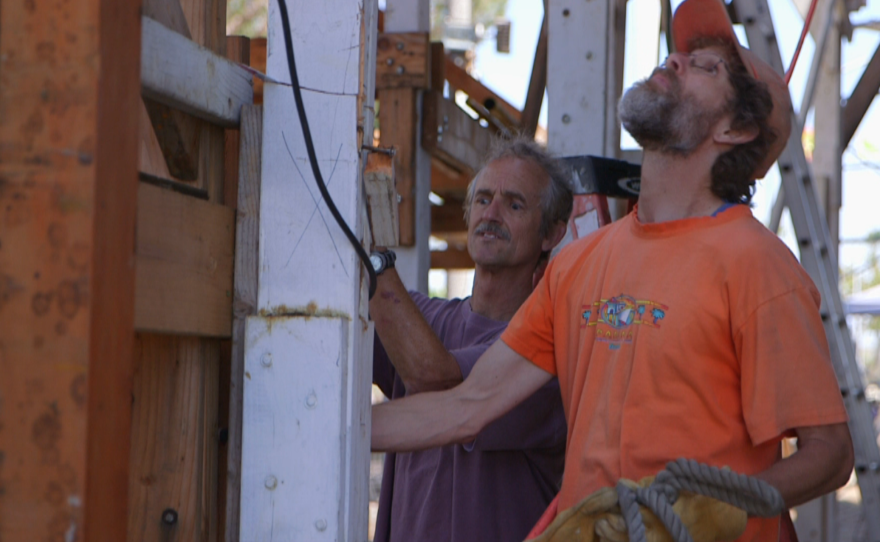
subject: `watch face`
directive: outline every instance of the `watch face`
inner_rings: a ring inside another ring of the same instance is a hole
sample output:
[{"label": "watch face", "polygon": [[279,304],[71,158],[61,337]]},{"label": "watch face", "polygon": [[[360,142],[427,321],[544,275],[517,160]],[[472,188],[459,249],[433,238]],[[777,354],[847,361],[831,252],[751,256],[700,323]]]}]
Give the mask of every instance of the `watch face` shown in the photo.
[{"label": "watch face", "polygon": [[375,254],[370,254],[370,260],[373,267],[374,271],[379,272],[382,268],[383,260],[379,255]]}]

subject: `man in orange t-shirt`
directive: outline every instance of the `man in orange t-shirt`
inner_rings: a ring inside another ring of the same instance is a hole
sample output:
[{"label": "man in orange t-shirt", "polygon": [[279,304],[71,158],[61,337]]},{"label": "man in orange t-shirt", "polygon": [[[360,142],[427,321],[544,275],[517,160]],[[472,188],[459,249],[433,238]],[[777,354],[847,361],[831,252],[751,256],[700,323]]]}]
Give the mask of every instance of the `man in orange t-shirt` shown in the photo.
[{"label": "man in orange t-shirt", "polygon": [[[789,508],[838,488],[849,478],[853,463],[852,445],[819,314],[819,294],[788,248],[751,216],[748,206],[755,182],[773,165],[790,134],[791,110],[786,84],[773,69],[738,44],[721,0],[684,0],[673,17],[672,30],[677,51],[646,80],[631,88],[620,102],[620,120],[644,149],[640,201],[631,215],[565,248],[550,264],[541,283],[517,313],[500,339],[483,355],[463,384],[446,392],[425,394],[373,408],[373,449],[402,451],[465,441],[557,374],[569,429],[565,470],[558,508],[563,511],[600,488],[614,486],[619,478],[639,479],[662,470],[668,461],[684,457],[758,477],[776,488]],[[769,542],[779,539],[779,519],[751,518],[740,540]],[[786,436],[798,437],[798,452],[781,460],[779,441]]]}]

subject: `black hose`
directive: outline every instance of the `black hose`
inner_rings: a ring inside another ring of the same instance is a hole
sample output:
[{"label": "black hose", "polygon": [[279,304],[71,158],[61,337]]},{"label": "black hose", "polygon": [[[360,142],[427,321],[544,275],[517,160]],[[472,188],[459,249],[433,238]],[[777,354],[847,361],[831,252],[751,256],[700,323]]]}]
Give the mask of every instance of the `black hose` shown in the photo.
[{"label": "black hose", "polygon": [[308,156],[315,180],[328,208],[353,247],[368,272],[369,278],[369,300],[375,295],[377,278],[369,257],[360,242],[348,226],[336,207],[327,189],[320,171],[304,107],[295,64],[291,30],[285,0],[278,0],[281,15],[287,60],[296,107],[302,130]]}]

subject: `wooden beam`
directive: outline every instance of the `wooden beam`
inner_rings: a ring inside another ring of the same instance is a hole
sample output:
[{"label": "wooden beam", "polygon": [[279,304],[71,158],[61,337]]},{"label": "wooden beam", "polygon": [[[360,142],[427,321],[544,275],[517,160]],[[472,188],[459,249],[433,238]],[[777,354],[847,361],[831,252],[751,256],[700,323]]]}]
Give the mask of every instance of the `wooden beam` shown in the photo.
[{"label": "wooden beam", "polygon": [[428,33],[411,32],[413,33],[384,33],[378,36],[377,43],[376,66],[376,89],[405,88],[426,88],[430,87],[431,71],[431,59]]},{"label": "wooden beam", "polygon": [[257,307],[259,240],[260,177],[261,168],[262,106],[245,106],[242,111],[241,137],[237,209],[233,315],[233,338],[230,373],[226,495],[225,505],[225,542],[235,542],[239,541],[240,525],[241,458],[242,435],[245,337],[245,323],[247,317],[256,314]]},{"label": "wooden beam", "polygon": [[[199,151],[201,121],[193,117],[166,105],[152,100],[146,100],[147,109],[171,175],[182,181],[195,181],[198,177]],[[143,14],[184,37],[191,40],[191,33],[179,0],[145,0],[143,4]]]},{"label": "wooden beam", "polygon": [[0,3],[0,72],[0,215],[0,398],[0,540],[79,540],[87,542],[125,539],[131,414],[134,270],[132,265],[137,177],[140,31],[138,2],[87,0],[76,4],[5,2]]},{"label": "wooden beam", "polygon": [[466,250],[451,248],[444,251],[431,251],[431,269],[472,269],[476,266],[469,254]]},{"label": "wooden beam", "polygon": [[220,126],[233,127],[238,125],[241,106],[253,102],[252,76],[234,63],[202,47],[147,17],[143,21],[143,33],[141,57],[141,70],[142,92],[146,97],[184,111]]},{"label": "wooden beam", "polygon": [[432,235],[451,233],[467,232],[467,225],[464,219],[463,201],[458,199],[446,199],[443,205],[439,206],[432,206],[431,211],[431,229]]},{"label": "wooden beam", "polygon": [[446,65],[444,47],[442,42],[430,42],[430,67],[431,71],[430,80],[430,89],[443,93],[446,79]]},{"label": "wooden beam", "polygon": [[525,103],[523,108],[521,120],[524,133],[533,138],[537,129],[539,118],[545,92],[547,79],[548,19],[546,14],[548,10],[548,0],[543,1],[545,12],[536,48],[530,80]]},{"label": "wooden beam", "polygon": [[[250,66],[262,73],[266,73],[267,61],[267,38],[252,38],[250,46]],[[253,88],[254,96],[253,103],[260,106],[263,102],[263,91],[264,83],[260,78],[253,77]]]},{"label": "wooden beam", "polygon": [[415,245],[415,213],[416,169],[415,165],[417,113],[416,107],[417,95],[413,88],[378,90],[380,104],[378,117],[381,131],[380,140],[382,147],[395,148],[394,164],[397,191],[400,196],[398,208],[399,216],[399,245],[409,247]]},{"label": "wooden beam", "polygon": [[483,84],[475,79],[462,68],[455,64],[454,60],[447,55],[445,63],[446,71],[446,78],[451,87],[463,92],[482,105],[494,114],[507,126],[515,131],[522,127],[522,115],[520,111]]},{"label": "wooden beam", "polygon": [[381,152],[368,152],[364,174],[365,194],[373,244],[383,247],[397,246],[399,242],[399,226],[397,193],[395,189],[394,163],[393,154]]},{"label": "wooden beam", "polygon": [[880,46],[878,46],[849,98],[847,100],[843,110],[841,145],[841,150],[845,150],[875,97],[880,89]]},{"label": "wooden beam", "polygon": [[491,133],[459,108],[455,103],[436,92],[432,91],[425,93],[423,101],[423,114],[424,120],[421,145],[433,155],[460,171],[472,174],[479,169],[491,146]]},{"label": "wooden beam", "polygon": [[442,197],[451,197],[463,200],[472,176],[462,173],[448,165],[439,158],[432,158],[431,163],[431,190]]},{"label": "wooden beam", "polygon": [[226,206],[214,204],[141,182],[138,196],[136,258],[137,271],[134,324],[137,331],[222,337],[231,337],[232,312],[234,232],[234,211]]}]

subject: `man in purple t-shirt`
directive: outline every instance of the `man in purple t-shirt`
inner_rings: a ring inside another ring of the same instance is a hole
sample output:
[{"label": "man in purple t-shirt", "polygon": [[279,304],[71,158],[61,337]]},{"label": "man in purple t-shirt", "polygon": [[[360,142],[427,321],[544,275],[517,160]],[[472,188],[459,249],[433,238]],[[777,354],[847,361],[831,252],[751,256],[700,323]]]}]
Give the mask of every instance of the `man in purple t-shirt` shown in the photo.
[{"label": "man in purple t-shirt", "polygon": [[[378,336],[374,354],[373,380],[390,399],[452,387],[466,378],[477,359],[498,337],[539,280],[551,249],[562,239],[572,207],[572,195],[558,163],[533,142],[521,139],[499,145],[469,186],[465,204],[465,217],[468,227],[468,250],[476,265],[472,296],[463,300],[432,299],[417,293],[407,293],[393,266],[393,258],[381,255],[377,291],[370,305]],[[387,454],[383,476],[375,538],[376,542],[423,541],[522,541],[558,491],[563,471],[566,428],[558,384],[555,378],[521,405],[483,430],[474,441],[417,452]]]}]

